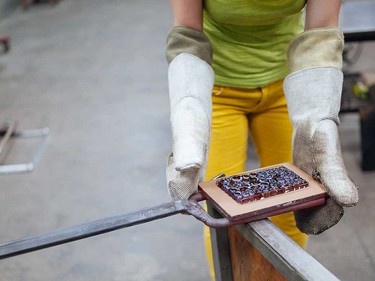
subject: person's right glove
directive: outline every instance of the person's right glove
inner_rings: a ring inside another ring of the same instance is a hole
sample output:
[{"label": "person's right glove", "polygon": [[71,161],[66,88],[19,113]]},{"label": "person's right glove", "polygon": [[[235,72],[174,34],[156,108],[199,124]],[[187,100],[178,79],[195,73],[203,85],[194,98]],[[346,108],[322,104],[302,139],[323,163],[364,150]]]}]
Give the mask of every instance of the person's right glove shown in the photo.
[{"label": "person's right glove", "polygon": [[342,66],[343,35],[341,30],[337,28],[329,29],[315,29],[306,31],[299,35],[291,42],[288,53],[289,64],[291,72],[284,81],[284,89],[290,117],[294,128],[293,137],[293,161],[295,165],[322,183],[330,196],[327,201],[326,205],[294,212],[297,226],[305,234],[318,234],[333,226],[340,220],[344,213],[343,206],[347,207],[356,205],[358,201],[358,193],[357,188],[350,179],[347,173],[342,158],[338,130],[339,120],[338,116],[341,102],[341,95],[343,79]]}]

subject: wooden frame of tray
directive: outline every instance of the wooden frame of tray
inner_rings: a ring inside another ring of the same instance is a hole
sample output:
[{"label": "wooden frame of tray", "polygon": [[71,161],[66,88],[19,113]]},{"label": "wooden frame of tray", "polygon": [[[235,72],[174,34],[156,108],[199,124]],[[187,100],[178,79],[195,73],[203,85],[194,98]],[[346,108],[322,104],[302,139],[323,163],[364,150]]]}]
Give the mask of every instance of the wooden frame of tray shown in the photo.
[{"label": "wooden frame of tray", "polygon": [[307,187],[281,194],[242,204],[237,202],[219,187],[216,184],[216,180],[199,183],[199,189],[204,195],[219,211],[225,217],[232,221],[243,220],[250,221],[287,212],[324,204],[327,193],[322,185],[307,174],[292,164],[290,163],[284,163],[275,165],[249,171],[240,174],[245,174],[251,172],[255,172],[271,168],[283,166],[291,170],[307,181],[309,185]]}]

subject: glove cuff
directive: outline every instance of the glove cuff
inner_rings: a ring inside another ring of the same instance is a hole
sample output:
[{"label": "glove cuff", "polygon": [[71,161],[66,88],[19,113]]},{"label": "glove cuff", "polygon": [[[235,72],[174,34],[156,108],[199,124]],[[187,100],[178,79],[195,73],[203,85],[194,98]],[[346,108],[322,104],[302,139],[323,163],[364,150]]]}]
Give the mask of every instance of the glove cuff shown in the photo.
[{"label": "glove cuff", "polygon": [[168,63],[170,63],[180,54],[184,53],[188,53],[193,55],[201,59],[211,65],[212,61],[212,48],[208,38],[203,32],[190,28],[178,26],[174,26],[170,31],[167,37],[166,56]]},{"label": "glove cuff", "polygon": [[288,60],[291,73],[285,78],[284,85],[284,90],[287,101],[289,113],[295,129],[300,121],[308,119],[316,124],[321,120],[326,119],[330,119],[339,124],[338,114],[340,109],[343,75],[341,70],[342,66],[342,53],[344,44],[342,31],[338,28],[320,28],[306,31],[300,34],[291,42],[288,52]]},{"label": "glove cuff", "polygon": [[312,29],[299,34],[290,44],[288,52],[288,59],[290,71],[292,73],[303,69],[319,67],[331,67],[342,70],[342,55],[344,44],[344,38],[341,28],[320,28],[318,29]]}]

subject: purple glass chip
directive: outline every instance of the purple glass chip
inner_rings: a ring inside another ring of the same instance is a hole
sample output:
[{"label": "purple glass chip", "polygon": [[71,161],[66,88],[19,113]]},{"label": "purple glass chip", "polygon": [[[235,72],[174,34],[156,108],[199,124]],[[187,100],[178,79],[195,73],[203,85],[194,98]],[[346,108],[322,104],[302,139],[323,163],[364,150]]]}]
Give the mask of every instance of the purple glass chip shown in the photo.
[{"label": "purple glass chip", "polygon": [[292,171],[284,166],[280,166],[273,168],[265,169],[261,171],[227,177],[216,180],[216,185],[218,186],[240,204],[269,197],[306,187],[308,186],[308,182]]}]

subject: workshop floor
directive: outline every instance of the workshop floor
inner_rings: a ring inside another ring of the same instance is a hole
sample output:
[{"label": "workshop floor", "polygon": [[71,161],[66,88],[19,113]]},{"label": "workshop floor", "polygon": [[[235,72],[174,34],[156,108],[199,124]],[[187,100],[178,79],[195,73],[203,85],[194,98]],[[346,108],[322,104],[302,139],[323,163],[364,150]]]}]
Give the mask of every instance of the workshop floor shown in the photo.
[{"label": "workshop floor", "polygon": [[[169,109],[167,89],[167,66],[164,54],[165,38],[172,22],[168,1],[151,0],[123,1],[65,0],[54,6],[48,4],[32,6],[27,12],[18,11],[0,23],[0,34],[11,36],[11,51],[0,55],[0,121],[18,120],[20,130],[49,127],[50,131],[35,170],[31,173],[0,175],[0,243],[67,227],[117,214],[126,213],[168,201],[164,171],[166,156],[170,147]],[[209,275],[202,238],[202,224],[191,217],[180,215],[68,244],[0,261],[0,281],[101,280],[180,280],[209,281]],[[375,224],[372,220],[375,215],[373,204],[375,197],[375,172],[362,172],[360,168],[360,151],[359,118],[357,114],[348,114],[341,117],[341,131],[344,157],[349,173],[361,188],[361,202],[356,208],[348,209],[342,221],[334,228],[319,236],[310,238],[308,251],[318,260],[342,280],[375,280]],[[20,139],[15,141],[5,163],[10,164],[30,161],[43,139]],[[358,66],[369,67],[369,62],[375,62],[375,45],[366,44]],[[249,160],[249,168],[257,167],[256,160]]]}]

